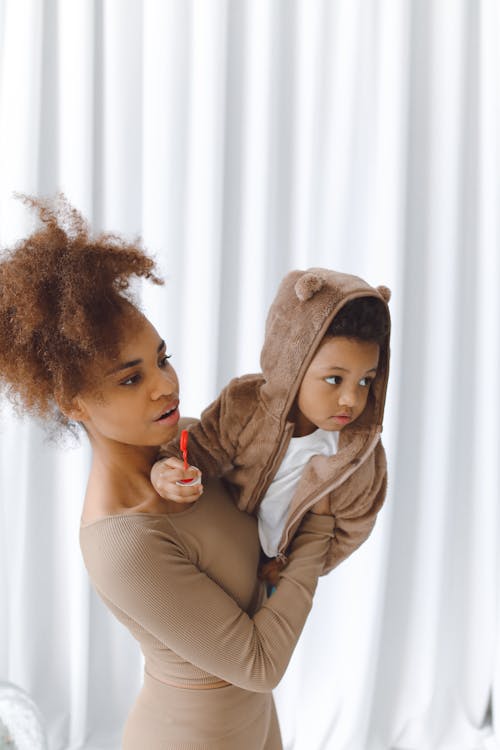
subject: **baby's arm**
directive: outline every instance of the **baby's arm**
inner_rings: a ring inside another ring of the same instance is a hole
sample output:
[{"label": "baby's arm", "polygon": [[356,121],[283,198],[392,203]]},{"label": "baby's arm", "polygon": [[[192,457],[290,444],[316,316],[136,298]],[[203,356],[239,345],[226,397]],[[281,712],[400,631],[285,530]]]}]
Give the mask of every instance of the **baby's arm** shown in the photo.
[{"label": "baby's arm", "polygon": [[[279,556],[271,559],[259,566],[258,575],[259,579],[272,586],[276,587],[278,583],[281,572],[287,564],[286,559],[284,560]],[[319,515],[332,516],[329,498],[330,497],[326,496],[315,503],[309,511],[311,515]]]},{"label": "baby's arm", "polygon": [[322,576],[336,567],[364,543],[373,530],[378,514],[385,500],[387,488],[387,472],[385,454],[383,446],[380,441],[372,454],[376,470],[377,483],[373,484],[369,491],[356,497],[347,492],[342,500],[343,493],[338,493],[338,498],[334,496],[331,506],[331,510],[335,519],[335,527],[334,536],[330,543]]},{"label": "baby's arm", "polygon": [[[325,575],[340,564],[364,543],[374,528],[377,516],[385,500],[387,485],[387,469],[383,444],[379,442],[364,467],[373,478],[369,484],[359,481],[355,473],[334,492],[318,500],[311,510],[315,513],[329,515],[334,518],[334,534],[330,542],[322,574]],[[279,556],[262,565],[259,570],[259,578],[274,585],[286,562],[286,557]],[[289,532],[292,539],[295,532],[293,527]]]},{"label": "baby's arm", "polygon": [[179,473],[182,463],[178,437],[161,447],[158,458],[151,471],[151,480],[156,490],[162,497],[179,502],[192,502],[199,497],[203,489],[202,485],[182,487],[174,483],[184,478],[205,477],[220,477],[227,473],[233,466],[238,436],[245,416],[241,408],[236,407],[234,402],[241,379],[234,379],[223,390],[220,395],[202,414],[199,421],[192,423],[189,427],[188,458],[190,466],[186,473]]}]

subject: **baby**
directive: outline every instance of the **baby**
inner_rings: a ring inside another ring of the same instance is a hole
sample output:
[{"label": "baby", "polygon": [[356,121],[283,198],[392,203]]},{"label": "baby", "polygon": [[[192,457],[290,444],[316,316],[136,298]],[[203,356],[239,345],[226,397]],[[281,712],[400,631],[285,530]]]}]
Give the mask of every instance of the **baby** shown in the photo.
[{"label": "baby", "polygon": [[261,359],[262,372],[233,379],[215,400],[189,428],[189,459],[192,466],[184,472],[177,440],[163,446],[151,473],[152,484],[162,497],[179,502],[194,502],[204,490],[200,483],[191,486],[178,484],[181,479],[205,476],[224,477],[232,489],[239,508],[257,516],[260,541],[264,555],[260,576],[274,585],[286,563],[286,550],[306,511],[330,512],[335,519],[335,531],[322,574],[330,571],[364,542],[370,533],[385,498],[387,482],[386,461],[380,438],[388,376],[390,320],[388,305],[391,293],[385,286],[374,288],[358,277],[320,268],[291,272],[283,279],[268,315]]}]

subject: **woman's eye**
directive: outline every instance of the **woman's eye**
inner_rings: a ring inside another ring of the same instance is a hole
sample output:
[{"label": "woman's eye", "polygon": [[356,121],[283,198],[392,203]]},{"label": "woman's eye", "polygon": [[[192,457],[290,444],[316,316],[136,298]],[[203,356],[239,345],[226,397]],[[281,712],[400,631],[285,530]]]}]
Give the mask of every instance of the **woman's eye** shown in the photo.
[{"label": "woman's eye", "polygon": [[326,378],[325,379],[326,382],[333,385],[337,385],[341,383],[342,379],[340,376],[333,375],[335,376],[330,376]]},{"label": "woman's eye", "polygon": [[[130,386],[135,385],[139,383],[141,379],[141,374],[137,373],[120,382],[120,385],[126,386]],[[173,355],[169,354],[170,355],[165,355],[160,358],[158,362],[158,366],[162,369],[168,366],[168,360]]]},{"label": "woman's eye", "polygon": [[373,381],[373,378],[369,377],[364,377],[366,378],[363,378],[359,381],[361,386],[365,387],[369,387]]},{"label": "woman's eye", "polygon": [[136,375],[131,376],[125,380],[120,382],[120,385],[126,386],[130,385],[134,385],[138,383],[140,379],[140,375],[138,374],[134,374]]},{"label": "woman's eye", "polygon": [[168,365],[168,361],[172,355],[173,354],[168,354],[170,355],[164,355],[159,361],[159,367],[163,368],[167,366]]}]

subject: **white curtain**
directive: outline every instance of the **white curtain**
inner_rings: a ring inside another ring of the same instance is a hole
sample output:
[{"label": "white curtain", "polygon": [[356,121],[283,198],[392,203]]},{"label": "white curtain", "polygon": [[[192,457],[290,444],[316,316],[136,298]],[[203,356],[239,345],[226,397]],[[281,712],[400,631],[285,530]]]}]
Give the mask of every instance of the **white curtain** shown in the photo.
[{"label": "white curtain", "polygon": [[[280,278],[290,269],[321,265],[353,273],[393,288],[393,359],[384,435],[390,470],[389,497],[371,538],[353,557],[320,582],[312,613],[276,697],[287,750],[489,750],[500,747],[499,475],[500,101],[500,5],[493,0],[0,0],[0,240],[4,248],[31,229],[32,219],[11,193],[49,194],[62,189],[95,227],[141,237],[168,281],[164,288],[142,288],[144,308],[169,344],[181,381],[182,413],[197,416],[232,375],[258,370],[265,315]],[[142,664],[135,642],[110,616],[89,587],[78,549],[78,525],[89,455],[87,447],[48,444],[39,425],[14,417],[5,405],[0,416],[0,679],[13,681],[31,694],[46,717],[51,750],[119,748],[119,731],[140,684]]]}]

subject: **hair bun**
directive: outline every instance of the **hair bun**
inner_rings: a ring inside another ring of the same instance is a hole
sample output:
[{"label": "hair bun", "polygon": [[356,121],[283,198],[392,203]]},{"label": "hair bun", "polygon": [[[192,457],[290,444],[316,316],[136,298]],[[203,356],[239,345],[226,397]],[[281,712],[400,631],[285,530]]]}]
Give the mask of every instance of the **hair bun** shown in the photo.
[{"label": "hair bun", "polygon": [[294,287],[297,298],[301,301],[305,301],[309,299],[317,292],[321,290],[324,285],[325,281],[321,276],[311,272],[307,272],[299,278]]}]

